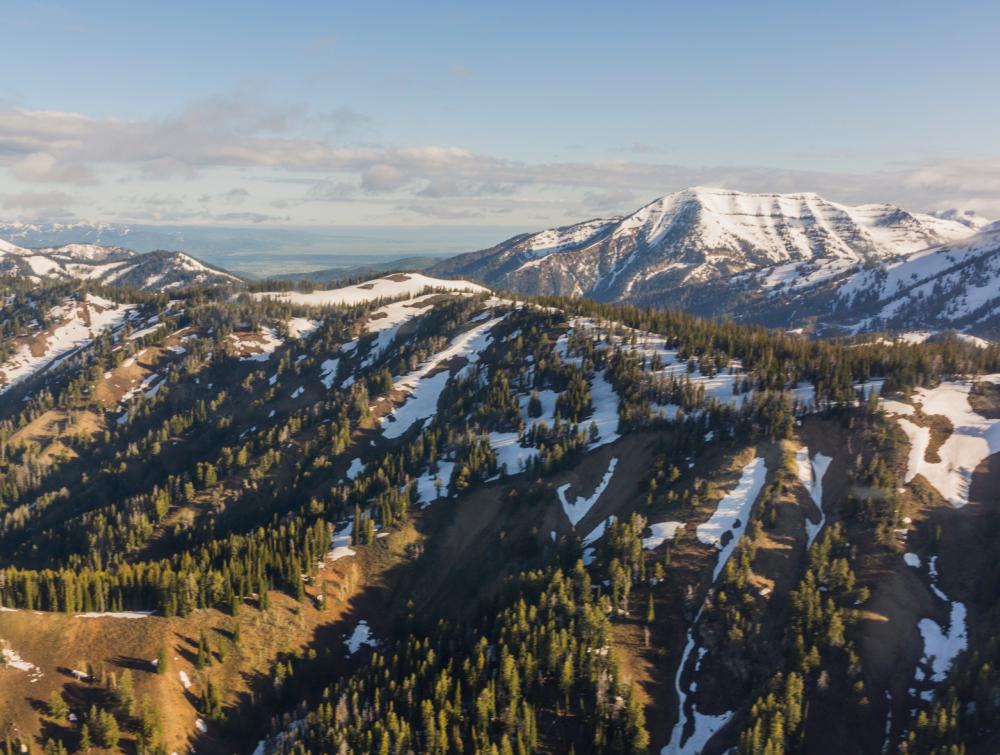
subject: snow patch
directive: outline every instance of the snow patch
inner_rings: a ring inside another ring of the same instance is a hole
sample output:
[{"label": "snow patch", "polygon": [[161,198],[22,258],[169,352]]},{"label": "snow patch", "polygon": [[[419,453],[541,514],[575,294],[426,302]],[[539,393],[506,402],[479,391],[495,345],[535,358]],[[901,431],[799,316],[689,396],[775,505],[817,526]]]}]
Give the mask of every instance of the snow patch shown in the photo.
[{"label": "snow patch", "polygon": [[618,457],[610,459],[608,468],[594,492],[588,498],[578,497],[571,504],[566,498],[566,494],[572,483],[567,483],[557,488],[557,494],[562,505],[564,511],[572,526],[576,526],[596,503],[607,487],[611,480],[618,462]]},{"label": "snow patch", "polygon": [[375,647],[377,643],[371,634],[367,621],[362,619],[358,623],[354,629],[350,637],[344,640],[344,643],[347,647],[349,654],[353,655],[363,646]]},{"label": "snow patch", "polygon": [[[747,525],[751,509],[763,487],[767,472],[765,460],[761,457],[757,457],[743,468],[740,480],[736,487],[721,499],[710,519],[697,527],[696,533],[699,540],[704,544],[713,545],[721,551],[713,573],[713,583],[725,566]],[[726,545],[722,544],[723,534],[732,533]]]},{"label": "snow patch", "polygon": [[832,458],[818,452],[810,463],[808,448],[803,447],[796,452],[796,462],[799,479],[808,492],[817,509],[820,521],[814,524],[806,517],[805,524],[807,536],[807,550],[811,547],[825,523],[825,515],[822,503],[823,488],[822,481],[831,462]]},{"label": "snow patch", "polygon": [[651,536],[642,539],[642,545],[645,550],[654,550],[667,541],[675,539],[678,530],[684,527],[684,523],[675,521],[669,521],[658,523],[650,524]]}]

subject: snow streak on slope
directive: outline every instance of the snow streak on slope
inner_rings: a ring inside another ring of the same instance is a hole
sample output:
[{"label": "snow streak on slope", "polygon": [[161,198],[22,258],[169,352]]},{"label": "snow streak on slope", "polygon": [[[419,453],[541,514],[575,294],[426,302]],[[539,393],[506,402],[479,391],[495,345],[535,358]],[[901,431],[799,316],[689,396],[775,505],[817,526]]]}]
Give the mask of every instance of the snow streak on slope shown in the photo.
[{"label": "snow streak on slope", "polygon": [[[436,354],[413,372],[394,383],[393,389],[411,394],[404,404],[382,419],[383,435],[388,438],[397,438],[404,434],[416,421],[425,419],[435,414],[437,410],[438,399],[450,376],[450,372],[444,365],[453,358],[464,357],[470,364],[478,361],[479,353],[487,347],[492,337],[488,332],[506,317],[501,315],[455,337],[448,348]],[[442,367],[441,371],[427,377],[437,367]]]},{"label": "snow streak on slope", "polygon": [[806,517],[805,524],[807,535],[807,542],[806,549],[809,549],[825,523],[825,515],[822,503],[823,488],[822,481],[831,462],[832,458],[818,452],[810,463],[808,448],[803,447],[796,452],[796,462],[799,479],[808,492],[817,509],[820,522],[814,523]]},{"label": "snow streak on slope", "polygon": [[80,300],[71,299],[49,311],[46,320],[57,324],[49,330],[36,333],[19,344],[13,355],[0,366],[0,394],[51,364],[57,364],[74,353],[78,349],[90,343],[96,335],[105,330],[119,327],[134,305],[122,305],[91,294]]},{"label": "snow streak on slope", "polygon": [[[713,545],[721,551],[713,573],[713,583],[721,572],[735,548],[748,523],[750,512],[764,484],[767,472],[766,463],[762,457],[757,457],[744,467],[737,487],[720,500],[715,511],[708,521],[698,526],[696,532],[699,541],[706,544]],[[730,532],[730,539],[723,545],[723,536]]]},{"label": "snow streak on slope", "polygon": [[[763,486],[768,471],[763,457],[757,457],[743,468],[740,480],[736,487],[721,500],[709,521],[697,527],[696,534],[701,542],[714,545],[722,551],[714,571],[712,580],[714,584],[736,546],[748,522],[749,513]],[[672,731],[669,743],[661,749],[661,755],[698,755],[713,735],[729,722],[735,712],[731,711],[716,715],[700,713],[696,704],[687,698],[696,690],[697,680],[685,685],[681,682],[692,653],[696,648],[695,630],[702,614],[702,607],[688,629],[686,644],[675,677],[675,690],[678,696],[678,718]],[[691,676],[696,677],[703,658],[709,651],[701,647]],[[726,531],[732,534],[724,547],[721,542]],[[690,723],[691,734],[684,734]]]}]

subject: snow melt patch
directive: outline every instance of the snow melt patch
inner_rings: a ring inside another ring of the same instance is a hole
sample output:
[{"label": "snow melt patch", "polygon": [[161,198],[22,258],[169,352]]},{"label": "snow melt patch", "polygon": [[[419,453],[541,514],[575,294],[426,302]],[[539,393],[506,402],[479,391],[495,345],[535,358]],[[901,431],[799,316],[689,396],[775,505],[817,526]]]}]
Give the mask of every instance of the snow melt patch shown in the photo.
[{"label": "snow melt patch", "polygon": [[260,332],[251,334],[237,333],[230,334],[229,339],[235,343],[237,348],[243,352],[239,358],[242,361],[266,362],[270,359],[271,355],[283,342],[272,327],[263,327]]},{"label": "snow melt patch", "polygon": [[353,481],[363,470],[365,465],[361,458],[354,458],[351,463],[351,464],[346,473],[346,477]]},{"label": "snow melt patch", "polygon": [[[938,415],[946,417],[953,426],[952,432],[938,450],[940,461],[933,463],[925,461],[925,453],[930,441],[929,428],[921,427],[899,415],[900,411],[894,411],[896,402],[884,402],[883,408],[896,415],[897,421],[910,440],[911,445],[905,481],[910,481],[919,473],[954,507],[960,508],[969,502],[969,493],[974,471],[985,458],[1000,451],[1000,420],[985,418],[973,410],[969,402],[969,395],[972,385],[971,381],[958,382],[943,382],[934,389],[919,388],[915,391],[913,401],[927,416]],[[981,377],[981,381],[1000,383],[1000,374]]]},{"label": "snow melt patch", "polygon": [[356,555],[356,553],[350,546],[352,537],[353,525],[352,521],[339,534],[335,534],[332,540],[331,550],[327,555],[327,559],[331,561],[335,561],[342,558]]},{"label": "snow melt patch", "polygon": [[348,650],[349,654],[353,655],[363,646],[375,647],[377,643],[371,634],[367,621],[362,619],[358,623],[354,629],[350,637],[343,641]]},{"label": "snow melt patch", "polygon": [[[702,613],[700,609],[687,633],[687,641],[675,677],[675,688],[678,698],[678,718],[673,728],[670,741],[661,750],[661,755],[697,755],[702,752],[707,742],[733,717],[733,712],[726,712],[716,715],[708,715],[700,713],[695,704],[691,702],[689,716],[686,710],[689,695],[696,689],[696,681],[685,687],[682,682],[683,673],[687,666],[692,652],[695,648],[694,630]],[[706,652],[701,648],[694,671],[696,673]],[[685,730],[689,722],[693,728],[691,734],[685,737]]]},{"label": "snow melt patch", "polygon": [[[704,544],[713,545],[721,551],[713,574],[714,583],[732,554],[748,522],[750,511],[763,487],[767,472],[765,460],[761,457],[757,457],[743,468],[740,480],[735,489],[721,499],[710,519],[697,527],[696,533],[699,540]],[[731,537],[725,545],[721,544],[723,536],[726,532],[731,533]]]},{"label": "snow melt patch", "polygon": [[293,317],[288,321],[287,326],[289,334],[292,338],[304,339],[316,331],[320,324],[319,321],[302,317]]},{"label": "snow melt patch", "polygon": [[654,550],[667,541],[675,539],[678,530],[684,527],[684,523],[675,521],[668,521],[649,525],[651,532],[650,536],[642,539],[642,545],[645,550]]},{"label": "snow melt patch", "polygon": [[0,640],[0,655],[3,658],[4,664],[0,664],[0,668],[6,666],[29,674],[32,682],[37,681],[43,675],[40,669],[34,664],[24,659],[12,648],[7,645],[5,641]]},{"label": "snow melt patch", "polygon": [[593,406],[593,413],[590,419],[583,422],[584,429],[589,428],[592,423],[597,425],[599,436],[598,440],[588,446],[590,450],[614,441],[621,437],[617,431],[619,420],[618,410],[619,404],[619,398],[610,382],[605,378],[603,373],[596,373],[591,383],[591,394]]},{"label": "snow melt patch", "polygon": [[331,389],[337,374],[339,362],[339,358],[331,358],[323,361],[320,366],[321,373],[319,378],[327,390]]},{"label": "snow melt patch", "polygon": [[[415,479],[419,500],[424,508],[439,498],[447,495],[448,484],[450,480],[455,466],[455,462],[442,460],[437,462],[438,473],[429,472]],[[438,484],[440,480],[440,495]]]},{"label": "snow melt patch", "polygon": [[810,463],[808,448],[802,447],[796,453],[796,462],[799,479],[808,492],[817,509],[820,521],[814,524],[806,517],[805,524],[807,536],[807,550],[809,549],[818,535],[825,523],[825,515],[822,503],[823,488],[822,484],[823,478],[833,458],[818,452]]},{"label": "snow melt patch", "polygon": [[564,511],[572,526],[576,526],[596,503],[607,487],[611,480],[618,462],[618,457],[610,459],[608,468],[594,492],[588,498],[578,497],[571,504],[566,498],[566,494],[572,483],[566,483],[556,490]]},{"label": "snow melt patch", "polygon": [[918,625],[924,644],[924,660],[930,665],[932,672],[931,679],[936,682],[943,682],[957,655],[967,648],[966,608],[963,603],[955,601],[951,603],[949,623],[947,630],[943,629],[938,623],[928,618],[921,619]]}]

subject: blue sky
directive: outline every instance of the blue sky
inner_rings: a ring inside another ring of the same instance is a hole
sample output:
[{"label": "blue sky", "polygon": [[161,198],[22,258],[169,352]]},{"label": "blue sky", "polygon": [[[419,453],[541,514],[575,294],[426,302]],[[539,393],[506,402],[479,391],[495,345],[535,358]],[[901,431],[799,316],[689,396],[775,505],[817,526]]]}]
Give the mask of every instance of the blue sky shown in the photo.
[{"label": "blue sky", "polygon": [[1000,56],[995,53],[1000,3],[856,2],[576,3],[244,2],[4,3],[0,15],[5,31],[4,72],[0,77],[0,213],[5,219],[78,218],[155,222],[320,225],[476,225],[532,228],[633,209],[656,196],[697,183],[756,191],[815,191],[844,202],[891,201],[921,210],[959,205],[1000,217]]}]

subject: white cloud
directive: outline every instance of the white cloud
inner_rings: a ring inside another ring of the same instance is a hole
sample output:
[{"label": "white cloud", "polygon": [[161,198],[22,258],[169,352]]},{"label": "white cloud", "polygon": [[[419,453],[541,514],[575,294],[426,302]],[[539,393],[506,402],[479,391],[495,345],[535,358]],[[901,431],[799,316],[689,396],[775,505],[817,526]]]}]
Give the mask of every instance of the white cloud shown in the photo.
[{"label": "white cloud", "polygon": [[[312,116],[304,107],[265,105],[246,93],[203,99],[170,118],[139,121],[66,112],[0,108],[0,180],[10,196],[27,195],[27,185],[43,182],[59,187],[80,186],[104,178],[132,179],[136,195],[195,179],[206,207],[189,206],[187,199],[170,210],[171,216],[229,218],[236,222],[284,222],[288,215],[274,215],[267,210],[290,208],[294,222],[340,222],[360,217],[373,222],[384,212],[475,223],[506,216],[510,223],[551,224],[628,211],[660,195],[694,185],[711,185],[750,191],[812,191],[845,203],[890,202],[910,209],[927,210],[956,206],[1000,218],[1000,157],[972,161],[932,161],[890,171],[858,173],[744,166],[688,166],[659,163],[647,145],[632,145],[634,159],[536,163],[498,157],[448,145],[350,147],[336,143],[336,133],[366,126],[366,117],[344,106]],[[123,209],[107,191],[87,196],[107,218],[122,217]],[[336,132],[332,138],[310,136],[309,128]],[[135,212],[152,212],[149,205]]]},{"label": "white cloud", "polygon": [[65,192],[57,191],[49,192],[30,192],[2,195],[2,201],[4,208],[33,209],[43,209],[63,207],[74,204],[75,199]]},{"label": "white cloud", "polygon": [[87,167],[81,164],[72,162],[61,162],[47,152],[35,152],[27,155],[12,164],[11,169],[13,176],[22,181],[31,182],[46,182],[81,185],[96,183],[96,179],[92,171]]}]

